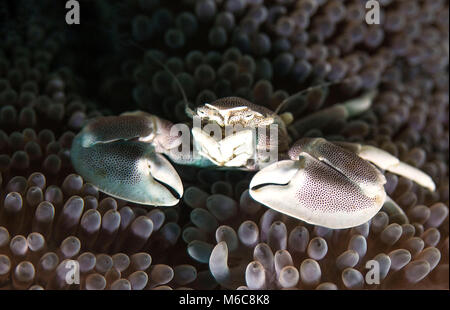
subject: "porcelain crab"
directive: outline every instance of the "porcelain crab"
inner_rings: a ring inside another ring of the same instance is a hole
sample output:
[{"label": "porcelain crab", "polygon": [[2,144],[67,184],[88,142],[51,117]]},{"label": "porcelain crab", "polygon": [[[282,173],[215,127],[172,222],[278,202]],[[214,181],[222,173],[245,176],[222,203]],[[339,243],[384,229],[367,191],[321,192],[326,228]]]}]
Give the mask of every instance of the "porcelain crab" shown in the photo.
[{"label": "porcelain crab", "polygon": [[[71,151],[71,159],[75,170],[87,180],[109,195],[128,201],[155,206],[171,206],[177,204],[183,195],[183,185],[171,162],[202,167],[218,167],[258,171],[251,180],[249,191],[252,198],[270,208],[312,224],[338,229],[357,226],[371,219],[389,199],[384,189],[386,181],[382,171],[389,171],[411,179],[432,191],[436,188],[431,178],[421,171],[400,161],[388,153],[372,146],[346,142],[328,141],[322,138],[301,138],[289,147],[290,140],[287,128],[292,118],[287,114],[281,116],[265,107],[259,106],[241,98],[227,97],[200,106],[193,110],[187,108],[187,112],[197,124],[190,128],[176,125],[154,115],[137,111],[115,116],[100,117],[89,122],[74,139]],[[309,117],[308,121],[314,121],[324,115],[338,111],[348,119],[370,108],[374,93],[369,93],[361,97],[320,111]],[[183,138],[187,136],[188,148],[183,151]],[[224,134],[229,127],[234,128],[228,135]]]}]

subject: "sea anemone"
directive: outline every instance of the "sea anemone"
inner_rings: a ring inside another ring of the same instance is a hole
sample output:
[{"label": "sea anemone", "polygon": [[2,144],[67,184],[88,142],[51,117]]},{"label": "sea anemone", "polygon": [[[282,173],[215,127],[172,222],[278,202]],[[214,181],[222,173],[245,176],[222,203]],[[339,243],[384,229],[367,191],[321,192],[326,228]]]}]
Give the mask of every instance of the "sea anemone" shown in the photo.
[{"label": "sea anemone", "polygon": [[[307,224],[266,208],[251,199],[247,190],[243,192],[239,201],[216,194],[209,195],[198,188],[192,187],[186,190],[185,203],[192,207],[191,216],[191,224],[184,229],[182,236],[190,256],[199,263],[206,264],[219,285],[226,288],[259,289],[301,288],[306,289],[399,289],[423,287],[442,288],[448,287],[448,279],[443,272],[448,269],[448,236],[444,238],[447,230],[445,221],[448,221],[448,207],[442,203],[437,203],[430,206],[418,205],[408,211],[409,219],[396,217],[381,210],[371,221],[351,229],[334,230]],[[367,282],[374,259],[381,271],[379,282]]]},{"label": "sea anemone", "polygon": [[[263,1],[257,0],[185,0],[172,3],[155,0],[136,0],[83,3],[87,8],[80,28],[68,27],[59,21],[64,14],[62,6],[54,17],[53,2],[44,0],[32,6],[16,1],[14,15],[7,5],[0,8],[6,19],[7,32],[0,44],[0,286],[10,289],[401,289],[448,289],[449,230],[448,39],[448,1],[381,1],[380,25],[366,24],[364,1],[312,0]],[[324,137],[330,140],[357,142],[377,146],[431,176],[438,188],[432,193],[409,180],[387,172],[385,189],[400,212],[391,213],[384,209],[368,222],[350,229],[334,230],[305,223],[269,209],[253,200],[247,191],[252,174],[240,171],[219,171],[176,166],[186,188],[182,201],[175,207],[157,208],[129,203],[104,194],[73,171],[69,152],[72,140],[88,120],[100,116],[140,109],[175,122],[187,121],[180,89],[172,75],[176,77],[191,104],[197,106],[225,96],[238,96],[275,110],[283,100],[292,95],[283,109],[292,113],[295,120],[289,130],[293,139],[304,137]],[[375,88],[378,92],[371,109],[349,120],[333,112],[318,119],[316,112]],[[73,262],[78,262],[81,282],[72,286],[65,279]],[[300,96],[294,96],[299,91],[325,82],[336,84],[316,88]],[[379,268],[379,280],[373,273],[374,268]]]}]

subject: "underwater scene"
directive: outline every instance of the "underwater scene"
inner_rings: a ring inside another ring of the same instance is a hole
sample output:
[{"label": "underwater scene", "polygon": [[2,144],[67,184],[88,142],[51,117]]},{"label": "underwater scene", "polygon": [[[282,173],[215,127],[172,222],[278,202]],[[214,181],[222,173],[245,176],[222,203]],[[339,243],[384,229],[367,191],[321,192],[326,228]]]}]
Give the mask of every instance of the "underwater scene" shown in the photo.
[{"label": "underwater scene", "polygon": [[449,0],[10,0],[0,0],[0,290],[449,290]]}]

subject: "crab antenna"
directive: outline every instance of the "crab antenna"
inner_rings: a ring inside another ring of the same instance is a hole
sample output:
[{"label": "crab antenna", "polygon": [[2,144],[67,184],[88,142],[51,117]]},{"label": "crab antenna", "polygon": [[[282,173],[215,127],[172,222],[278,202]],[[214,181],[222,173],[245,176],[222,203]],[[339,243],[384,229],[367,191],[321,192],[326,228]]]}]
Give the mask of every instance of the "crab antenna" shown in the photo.
[{"label": "crab antenna", "polygon": [[[186,113],[192,117],[194,115],[194,111],[189,107],[189,103],[185,92],[180,82],[173,72],[161,61],[159,60],[154,56],[150,53],[147,53],[146,56],[147,56],[154,62],[158,65],[162,67],[165,71],[169,73],[174,80],[182,95],[184,103],[185,103],[185,109]],[[134,41],[128,38],[127,42],[145,52],[147,51],[144,48]]]},{"label": "crab antenna", "polygon": [[290,96],[282,101],[276,109],[274,114],[278,114],[280,111],[292,98],[303,95],[304,94],[313,90],[328,86],[334,85],[342,83],[342,81],[338,82],[328,82],[313,86],[310,87],[300,91]]}]

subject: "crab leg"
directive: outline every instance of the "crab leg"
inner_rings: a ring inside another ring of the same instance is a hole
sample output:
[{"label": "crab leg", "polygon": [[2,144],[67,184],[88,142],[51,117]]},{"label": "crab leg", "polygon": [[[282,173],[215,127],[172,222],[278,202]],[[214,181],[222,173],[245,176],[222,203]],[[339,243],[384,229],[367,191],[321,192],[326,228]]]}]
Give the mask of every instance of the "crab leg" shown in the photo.
[{"label": "crab leg", "polygon": [[373,163],[380,168],[407,178],[428,189],[433,192],[436,187],[431,177],[420,170],[401,161],[397,158],[389,153],[383,150],[373,146],[346,142],[335,142],[333,143],[352,151],[360,157]]},{"label": "crab leg", "polygon": [[338,122],[347,120],[347,119],[358,115],[366,111],[371,107],[372,101],[377,92],[373,91],[362,96],[352,100],[350,100],[341,104],[336,104],[330,107],[311,114],[295,122],[288,127],[294,140],[300,137],[309,130],[314,128],[317,129],[322,129]]}]

